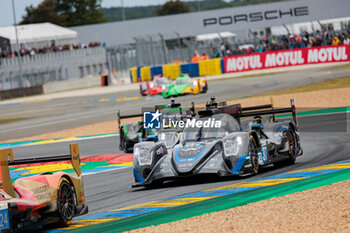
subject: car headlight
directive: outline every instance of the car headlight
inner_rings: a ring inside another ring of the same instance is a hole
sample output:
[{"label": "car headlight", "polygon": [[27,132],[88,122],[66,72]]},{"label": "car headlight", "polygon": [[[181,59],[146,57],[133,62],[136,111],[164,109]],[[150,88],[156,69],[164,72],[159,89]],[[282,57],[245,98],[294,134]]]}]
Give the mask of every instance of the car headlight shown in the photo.
[{"label": "car headlight", "polygon": [[232,156],[236,156],[239,155],[240,150],[242,146],[242,138],[241,136],[238,136],[234,137],[230,137],[225,139],[223,144],[224,146],[224,153],[226,157]]},{"label": "car headlight", "polygon": [[138,161],[140,165],[141,166],[148,165],[152,165],[152,153],[150,152],[151,148],[151,146],[145,146],[139,147],[135,146],[134,151],[134,156]]},{"label": "car headlight", "polygon": [[164,143],[167,148],[169,148],[173,146],[177,140],[177,136],[178,136],[177,132],[168,132],[166,133],[161,133],[160,136],[160,141],[164,142]]},{"label": "car headlight", "polygon": [[193,81],[192,84],[192,89],[196,87],[198,85],[198,81],[196,80],[197,81]]}]

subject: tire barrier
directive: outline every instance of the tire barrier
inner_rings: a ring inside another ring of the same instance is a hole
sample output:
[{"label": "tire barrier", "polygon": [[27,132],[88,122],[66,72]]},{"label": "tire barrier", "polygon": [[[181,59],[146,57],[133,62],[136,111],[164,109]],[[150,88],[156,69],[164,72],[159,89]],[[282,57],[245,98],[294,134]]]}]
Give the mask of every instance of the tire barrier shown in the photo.
[{"label": "tire barrier", "polygon": [[137,72],[137,67],[133,67],[132,69],[131,67],[130,74],[131,82],[134,83],[136,83],[138,81]]},{"label": "tire barrier", "polygon": [[183,74],[187,74],[191,77],[198,77],[199,75],[199,67],[198,63],[187,63],[189,64],[184,64],[180,65],[182,75]]},{"label": "tire barrier", "polygon": [[214,58],[216,59],[205,60],[198,63],[176,64],[168,64],[161,66],[155,66],[151,67],[145,66],[134,67],[130,69],[130,78],[132,83],[147,81],[151,81],[157,76],[163,76],[169,79],[175,79],[182,74],[186,74],[191,77],[196,77],[210,75],[219,75],[224,73],[223,67],[224,65],[224,60],[220,58]]},{"label": "tire barrier", "polygon": [[199,62],[199,75],[201,76],[218,75],[222,74],[221,65],[221,59],[219,58],[214,58],[216,59],[204,60]]},{"label": "tire barrier", "polygon": [[151,67],[151,75],[152,81],[154,77],[157,76],[163,76],[163,67],[161,66],[153,66],[155,67]]},{"label": "tire barrier", "polygon": [[229,73],[247,71],[261,69],[265,69],[300,65],[326,63],[341,62],[345,62],[350,61],[350,45],[341,45],[337,46],[324,46],[308,48],[303,48],[282,50],[258,53],[246,54],[226,57],[224,58],[217,58],[199,61],[198,63],[176,64],[169,64],[161,66],[155,66],[150,68],[150,78],[148,74],[141,77],[140,72],[140,67],[135,67],[130,70],[132,82],[139,81],[147,81],[151,79],[156,75],[161,75],[170,79],[175,79],[181,75],[179,74],[186,74],[192,77],[215,75],[219,75],[225,73]]},{"label": "tire barrier", "polygon": [[163,76],[168,78],[171,79],[175,79],[181,75],[181,73],[180,64],[168,64],[163,66]]},{"label": "tire barrier", "polygon": [[140,74],[142,82],[143,81],[150,81],[152,80],[151,75],[151,68],[148,66],[144,66],[146,67],[142,67],[140,70]]}]

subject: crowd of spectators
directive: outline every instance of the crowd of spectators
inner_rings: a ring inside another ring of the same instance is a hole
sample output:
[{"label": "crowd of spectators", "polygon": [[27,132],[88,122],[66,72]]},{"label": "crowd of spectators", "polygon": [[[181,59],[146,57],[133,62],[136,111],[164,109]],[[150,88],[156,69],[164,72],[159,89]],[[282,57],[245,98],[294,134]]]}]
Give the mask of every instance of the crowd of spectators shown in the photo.
[{"label": "crowd of spectators", "polygon": [[227,56],[231,56],[245,54],[273,51],[286,49],[305,48],[320,46],[334,46],[344,44],[350,44],[350,28],[347,32],[337,33],[333,30],[329,30],[324,32],[317,31],[314,35],[310,35],[307,31],[299,35],[284,35],[280,37],[267,36],[261,40],[258,45],[248,44],[242,46],[238,46],[232,47],[227,41],[221,44],[220,48],[213,47],[211,57],[215,58]]},{"label": "crowd of spectators", "polygon": [[35,48],[26,49],[28,48],[21,48],[19,52],[14,50],[6,49],[2,51],[0,50],[1,58],[11,58],[19,56],[17,55],[24,56],[34,56],[38,54],[42,54],[55,53],[65,51],[71,51],[79,49],[90,48],[102,46],[100,42],[91,42],[88,44],[75,44],[77,45],[72,44],[58,45],[53,44],[49,47]]}]

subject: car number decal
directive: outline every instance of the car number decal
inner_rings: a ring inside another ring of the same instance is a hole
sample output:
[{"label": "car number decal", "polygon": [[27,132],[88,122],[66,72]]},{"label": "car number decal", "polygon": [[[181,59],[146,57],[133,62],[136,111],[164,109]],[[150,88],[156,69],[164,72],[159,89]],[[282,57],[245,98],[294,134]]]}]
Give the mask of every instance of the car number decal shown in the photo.
[{"label": "car number decal", "polygon": [[6,205],[5,203],[6,207],[2,206],[0,206],[0,230],[2,230],[9,229],[10,227],[9,216],[9,212],[7,207],[7,203]]},{"label": "car number decal", "polygon": [[266,145],[262,145],[261,148],[261,152],[259,152],[258,157],[259,164],[261,165],[265,164],[268,160],[267,150],[267,146]]}]

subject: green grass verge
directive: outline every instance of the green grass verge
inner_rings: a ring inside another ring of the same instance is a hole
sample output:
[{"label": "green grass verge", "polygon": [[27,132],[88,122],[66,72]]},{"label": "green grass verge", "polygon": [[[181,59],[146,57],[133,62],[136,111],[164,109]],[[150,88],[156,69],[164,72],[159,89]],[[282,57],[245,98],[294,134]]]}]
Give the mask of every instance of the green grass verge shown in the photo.
[{"label": "green grass verge", "polygon": [[330,80],[322,82],[304,86],[296,88],[267,93],[268,94],[258,95],[259,96],[269,96],[286,94],[297,93],[313,91],[322,90],[336,89],[350,87],[350,77],[344,77],[346,78],[342,78]]},{"label": "green grass verge", "polygon": [[69,231],[78,233],[92,232],[97,233],[102,232],[106,233],[111,232],[122,232],[145,227],[153,225],[157,225],[189,218],[213,212],[224,210],[235,207],[276,197],[278,197],[315,188],[350,179],[350,169],[346,169],[340,171],[292,182],[282,184],[253,190],[241,193],[234,194],[207,200],[177,207],[170,208],[150,213],[109,222],[89,226]]},{"label": "green grass verge", "polygon": [[346,69],[350,68],[350,63],[346,63],[346,64],[334,66],[326,68],[324,70],[339,69]]}]

